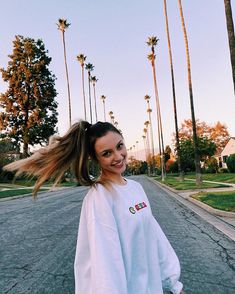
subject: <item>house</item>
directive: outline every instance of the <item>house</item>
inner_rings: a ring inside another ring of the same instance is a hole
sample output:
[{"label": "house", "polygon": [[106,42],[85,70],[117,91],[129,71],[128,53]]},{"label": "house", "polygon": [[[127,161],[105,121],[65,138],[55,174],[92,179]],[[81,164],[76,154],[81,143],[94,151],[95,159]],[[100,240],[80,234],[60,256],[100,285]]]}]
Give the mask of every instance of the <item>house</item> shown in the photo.
[{"label": "house", "polygon": [[229,155],[230,156],[231,154],[235,154],[235,137],[231,137],[228,142],[225,146],[221,153],[220,157],[220,161],[222,165],[223,168],[227,168],[226,162]]}]

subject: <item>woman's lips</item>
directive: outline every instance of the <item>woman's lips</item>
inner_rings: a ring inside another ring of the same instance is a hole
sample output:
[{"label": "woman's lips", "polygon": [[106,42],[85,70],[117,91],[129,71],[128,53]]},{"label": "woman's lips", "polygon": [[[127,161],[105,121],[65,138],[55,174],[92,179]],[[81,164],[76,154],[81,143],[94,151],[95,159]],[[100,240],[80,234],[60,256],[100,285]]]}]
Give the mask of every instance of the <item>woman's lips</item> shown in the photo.
[{"label": "woman's lips", "polygon": [[121,162],[114,164],[112,164],[112,166],[118,168],[122,168],[124,164],[124,163],[122,160]]}]

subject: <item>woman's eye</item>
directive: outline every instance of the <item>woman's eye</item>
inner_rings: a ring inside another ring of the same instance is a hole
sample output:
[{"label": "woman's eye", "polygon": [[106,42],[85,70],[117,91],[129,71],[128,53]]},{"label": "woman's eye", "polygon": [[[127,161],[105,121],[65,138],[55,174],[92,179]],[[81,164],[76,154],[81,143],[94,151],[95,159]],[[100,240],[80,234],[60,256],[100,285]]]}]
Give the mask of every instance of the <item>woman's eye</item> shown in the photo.
[{"label": "woman's eye", "polygon": [[110,156],[111,152],[105,152],[101,155],[105,157],[106,157]]},{"label": "woman's eye", "polygon": [[121,144],[118,144],[117,148],[119,149],[123,149],[122,148],[124,144],[123,143],[119,143]]}]

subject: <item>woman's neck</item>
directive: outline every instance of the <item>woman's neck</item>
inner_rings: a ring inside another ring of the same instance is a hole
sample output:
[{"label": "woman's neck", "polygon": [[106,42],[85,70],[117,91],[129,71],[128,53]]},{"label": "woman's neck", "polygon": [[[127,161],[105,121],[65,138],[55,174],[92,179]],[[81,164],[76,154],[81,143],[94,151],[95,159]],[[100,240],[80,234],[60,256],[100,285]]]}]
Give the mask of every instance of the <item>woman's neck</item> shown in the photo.
[{"label": "woman's neck", "polygon": [[116,184],[123,185],[127,184],[126,183],[126,180],[121,176],[123,175],[118,175],[114,174],[110,175],[111,174],[107,175],[103,173],[101,173],[100,178],[102,180],[110,181]]}]

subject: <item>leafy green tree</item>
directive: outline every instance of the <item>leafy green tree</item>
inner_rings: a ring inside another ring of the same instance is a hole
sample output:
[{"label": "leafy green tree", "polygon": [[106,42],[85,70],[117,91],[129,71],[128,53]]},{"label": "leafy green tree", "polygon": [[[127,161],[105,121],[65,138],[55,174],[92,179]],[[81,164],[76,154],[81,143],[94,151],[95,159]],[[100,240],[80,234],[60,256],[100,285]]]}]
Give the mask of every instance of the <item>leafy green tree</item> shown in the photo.
[{"label": "leafy green tree", "polygon": [[[198,118],[196,121],[197,131],[198,138],[199,137],[206,137],[210,140],[211,140],[216,144],[217,148],[216,153],[221,153],[221,152],[224,148],[231,137],[228,131],[228,129],[226,125],[218,121],[213,125],[212,126],[208,124],[204,121],[200,121]],[[193,138],[193,134],[192,121],[191,119],[185,119],[181,124],[181,126],[179,130],[179,138]]]},{"label": "leafy green tree", "polygon": [[209,159],[205,161],[205,171],[208,173],[217,173],[219,168],[217,160],[215,157],[210,157]]},{"label": "leafy green tree", "polygon": [[9,57],[10,59],[8,63],[7,69],[0,69],[4,81],[8,83],[8,88],[5,93],[0,93],[0,108],[2,108],[0,115],[0,125],[1,137],[10,138],[16,145],[22,143],[23,145],[23,157],[27,157],[29,145],[40,144],[46,143],[51,135],[55,133],[55,128],[57,121],[57,102],[54,100],[57,94],[55,88],[55,77],[48,68],[51,60],[42,40],[36,40],[29,38],[25,38],[22,36],[16,36],[13,42],[13,52]]},{"label": "leafy green tree", "polygon": [[235,173],[235,154],[231,154],[227,159],[226,163],[228,168],[229,172],[234,173]]},{"label": "leafy green tree", "polygon": [[179,144],[180,142],[181,158],[181,162],[182,166],[181,167],[184,172],[191,171],[195,171],[194,154],[194,147],[192,139],[180,139]]},{"label": "leafy green tree", "polygon": [[0,151],[1,157],[6,154],[8,154],[12,152],[19,152],[19,146],[18,146],[14,144],[9,139],[5,138],[6,139],[1,139],[0,142]]},{"label": "leafy green tree", "polygon": [[165,163],[170,159],[172,151],[171,150],[170,146],[168,145],[165,147],[164,156]]},{"label": "leafy green tree", "polygon": [[172,173],[178,173],[178,162],[177,161],[178,159],[175,161],[170,165],[169,166],[169,172]]},{"label": "leafy green tree", "polygon": [[11,142],[11,140],[7,139],[1,139],[0,142],[0,180],[3,175],[2,169],[4,165],[5,165],[15,160],[15,157],[18,153],[19,155],[19,146],[16,145]]},{"label": "leafy green tree", "polygon": [[140,161],[140,166],[139,173],[142,174],[147,174],[148,169],[147,164],[147,162],[145,161]]},{"label": "leafy green tree", "polygon": [[[194,154],[194,144],[193,139],[182,138],[180,141],[180,147],[182,151],[182,159],[181,157],[182,163],[182,168],[184,172],[191,171],[195,171]],[[201,161],[205,161],[206,160],[210,157],[215,154],[216,148],[216,144],[211,140],[205,137],[198,137],[198,147],[199,155],[201,159]]]}]

